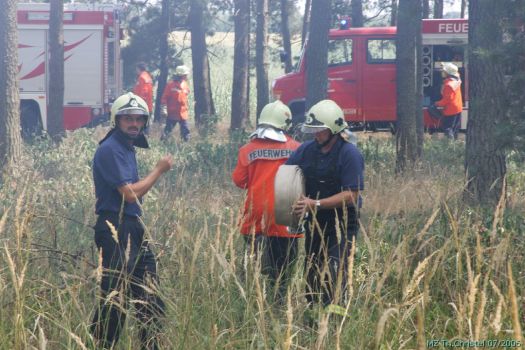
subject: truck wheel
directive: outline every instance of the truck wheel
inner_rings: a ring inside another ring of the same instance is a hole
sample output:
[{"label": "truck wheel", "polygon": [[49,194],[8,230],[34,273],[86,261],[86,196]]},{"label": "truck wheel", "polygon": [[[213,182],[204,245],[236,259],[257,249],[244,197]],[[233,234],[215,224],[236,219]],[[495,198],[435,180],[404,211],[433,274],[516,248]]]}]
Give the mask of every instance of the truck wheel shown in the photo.
[{"label": "truck wheel", "polygon": [[40,113],[38,107],[35,103],[27,102],[21,102],[21,135],[24,140],[28,141],[34,138],[34,137],[41,136],[43,131],[41,118]]},{"label": "truck wheel", "polygon": [[396,135],[397,130],[396,129],[396,123],[390,123],[389,128],[392,135]]}]

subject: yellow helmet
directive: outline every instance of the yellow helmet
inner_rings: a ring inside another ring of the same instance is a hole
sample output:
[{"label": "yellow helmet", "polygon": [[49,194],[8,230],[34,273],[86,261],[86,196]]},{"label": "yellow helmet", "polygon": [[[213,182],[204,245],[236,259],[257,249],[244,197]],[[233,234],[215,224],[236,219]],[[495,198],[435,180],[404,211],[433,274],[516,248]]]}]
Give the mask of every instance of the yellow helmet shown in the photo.
[{"label": "yellow helmet", "polygon": [[277,129],[284,130],[288,130],[292,123],[292,115],[290,109],[282,102],[278,100],[264,106],[262,110],[260,115],[258,124],[269,125]]},{"label": "yellow helmet", "polygon": [[121,115],[142,115],[146,116],[146,122],[143,128],[146,128],[149,124],[149,112],[148,107],[145,101],[140,97],[131,92],[129,92],[123,95],[122,95],[115,100],[112,105],[110,117],[110,124],[113,129],[116,125],[116,116]]},{"label": "yellow helmet", "polygon": [[344,118],[344,114],[341,108],[332,100],[325,99],[317,103],[311,107],[306,116],[306,120],[302,127],[302,132],[307,133],[315,133],[324,129],[330,129],[333,134],[337,134],[347,128],[348,126]]},{"label": "yellow helmet", "polygon": [[181,76],[185,75],[189,75],[190,74],[190,70],[187,66],[183,65],[179,66],[177,66],[175,70],[175,75]]},{"label": "yellow helmet", "polygon": [[459,71],[458,66],[455,65],[455,64],[448,62],[446,62],[442,64],[442,69],[446,74],[460,78],[459,77]]}]

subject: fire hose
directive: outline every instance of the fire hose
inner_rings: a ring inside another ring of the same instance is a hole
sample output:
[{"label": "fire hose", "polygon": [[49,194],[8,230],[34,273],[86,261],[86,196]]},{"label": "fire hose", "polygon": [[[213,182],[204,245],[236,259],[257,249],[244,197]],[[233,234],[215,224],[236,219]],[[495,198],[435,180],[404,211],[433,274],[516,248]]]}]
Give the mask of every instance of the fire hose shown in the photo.
[{"label": "fire hose", "polygon": [[292,207],[295,202],[302,196],[305,194],[305,183],[302,171],[297,165],[281,165],[276,173],[274,185],[275,193],[274,212],[276,224],[288,226],[292,228],[297,228],[299,225],[300,218],[293,214]]}]

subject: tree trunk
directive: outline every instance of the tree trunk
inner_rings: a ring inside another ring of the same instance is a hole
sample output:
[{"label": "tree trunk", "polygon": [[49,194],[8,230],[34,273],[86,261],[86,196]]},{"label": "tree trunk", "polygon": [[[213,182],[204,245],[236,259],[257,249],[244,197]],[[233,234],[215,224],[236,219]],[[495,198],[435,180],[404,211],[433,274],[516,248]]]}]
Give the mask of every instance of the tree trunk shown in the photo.
[{"label": "tree trunk", "polygon": [[50,7],[49,32],[49,46],[50,50],[49,65],[49,94],[47,122],[47,128],[48,134],[52,137],[55,142],[59,142],[64,135],[64,118],[63,114],[64,98],[64,48],[63,25],[63,0],[50,0]]},{"label": "tree trunk", "polygon": [[461,18],[465,18],[465,16],[467,5],[467,0],[461,0],[461,11],[460,16]]},{"label": "tree trunk", "polygon": [[195,103],[194,107],[195,121],[200,133],[205,133],[209,123],[212,120],[215,113],[212,95],[209,68],[209,62],[206,42],[204,22],[204,13],[206,9],[206,0],[193,0],[190,6],[190,22],[191,36],[192,56],[194,97]]},{"label": "tree trunk", "polygon": [[505,154],[501,144],[496,136],[498,121],[505,116],[508,104],[506,100],[504,80],[504,69],[502,61],[497,54],[501,52],[502,38],[502,33],[499,22],[501,18],[498,14],[498,3],[491,0],[470,0],[469,7],[469,88],[470,104],[466,143],[465,168],[468,181],[466,196],[471,202],[484,205],[493,205],[497,203],[503,190],[506,167]]},{"label": "tree trunk", "polygon": [[423,0],[422,6],[423,4],[422,18],[427,19],[430,17],[430,7],[429,0]]},{"label": "tree trunk", "polygon": [[162,32],[159,38],[159,64],[160,72],[157,81],[157,86],[154,111],[150,111],[154,116],[154,120],[157,124],[161,122],[161,100],[168,78],[168,54],[169,44],[168,40],[170,31],[171,31],[170,0],[162,0],[161,11],[161,21]]},{"label": "tree trunk", "polygon": [[263,108],[269,101],[269,93],[268,70],[269,66],[268,57],[268,0],[258,0],[256,9],[257,13],[256,24],[256,65],[257,87],[257,111],[256,115],[257,121]]},{"label": "tree trunk", "polygon": [[391,0],[391,11],[390,26],[396,26],[397,24],[397,15],[398,9],[397,0]]},{"label": "tree trunk", "polygon": [[363,27],[364,25],[363,8],[362,0],[351,0],[351,26],[354,27]]},{"label": "tree trunk", "polygon": [[312,0],[312,14],[309,31],[309,37],[306,49],[306,77],[307,87],[306,110],[319,101],[325,99],[327,95],[328,80],[327,79],[327,63],[328,41],[327,39],[329,32],[331,20],[331,10],[332,0]]},{"label": "tree trunk", "polygon": [[250,0],[234,0],[235,10],[234,26],[235,36],[233,77],[232,96],[231,119],[230,130],[233,131],[244,128],[249,117],[248,94],[249,56],[250,15]]},{"label": "tree trunk", "polygon": [[442,18],[443,18],[443,10],[444,12],[443,4],[443,0],[434,0],[434,7],[433,18],[437,19]]},{"label": "tree trunk", "polygon": [[20,111],[20,105],[17,73],[18,75],[18,42],[16,17],[17,15],[17,0],[6,0],[0,8],[0,56],[4,58],[0,66],[0,168],[5,169],[10,167],[20,160],[21,154]]},{"label": "tree trunk", "polygon": [[310,26],[311,8],[312,4],[312,0],[306,0],[304,14],[303,18],[302,37],[301,35],[302,41],[302,46],[304,46],[306,38],[308,34],[308,31]]},{"label": "tree trunk", "polygon": [[291,39],[290,31],[289,26],[289,0],[280,0],[281,8],[280,6],[281,12],[281,32],[283,44],[283,48],[286,53],[285,64],[285,72],[288,73],[292,71],[293,67],[292,62]]},{"label": "tree trunk", "polygon": [[419,50],[417,50],[418,38],[421,34],[421,2],[418,7],[410,0],[400,0],[399,5],[397,35],[397,122],[396,145],[396,171],[399,173],[414,167],[418,159],[418,116],[421,114],[420,109],[420,95],[417,82],[418,74],[418,63],[421,59],[418,55]]},{"label": "tree trunk", "polygon": [[423,55],[422,51],[423,47],[422,42],[422,7],[419,8],[420,16],[417,22],[419,23],[414,25],[417,26],[416,43],[416,113],[416,122],[417,144],[417,158],[421,159],[423,155],[424,135],[424,125],[423,102],[424,97],[423,90]]}]

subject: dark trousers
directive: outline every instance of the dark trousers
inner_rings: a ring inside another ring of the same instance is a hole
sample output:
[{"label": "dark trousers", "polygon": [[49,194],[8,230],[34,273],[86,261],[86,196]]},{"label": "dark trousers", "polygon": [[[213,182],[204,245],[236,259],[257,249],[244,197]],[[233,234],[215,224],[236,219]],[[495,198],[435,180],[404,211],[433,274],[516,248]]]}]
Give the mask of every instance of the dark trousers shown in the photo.
[{"label": "dark trousers", "polygon": [[357,213],[353,209],[348,211],[348,216],[346,224],[341,224],[341,237],[337,238],[337,233],[334,227],[325,227],[321,229],[322,226],[310,222],[306,224],[305,245],[306,256],[305,267],[307,284],[306,289],[306,299],[310,303],[322,302],[325,306],[331,304],[336,304],[343,300],[346,293],[348,273],[349,261],[352,245],[352,238],[356,236],[359,228]]},{"label": "dark trousers", "polygon": [[188,141],[190,137],[190,132],[188,126],[187,120],[179,120],[171,119],[167,118],[165,127],[163,135],[163,139],[167,138],[178,123],[179,123],[181,136],[184,141]]},{"label": "dark trousers", "polygon": [[255,235],[248,235],[244,236],[246,244],[246,248],[250,253],[252,250],[255,255],[261,258],[261,269],[262,273],[268,276],[270,282],[273,286],[277,286],[275,293],[278,299],[284,301],[286,294],[286,290],[288,282],[291,276],[291,271],[297,257],[298,245],[298,238],[266,236],[259,234]]},{"label": "dark trousers", "polygon": [[459,114],[448,116],[444,116],[442,119],[442,127],[444,130],[446,136],[451,139],[457,139],[461,124],[461,113],[457,113]]},{"label": "dark trousers", "polygon": [[[119,225],[119,216],[115,213],[106,213],[99,216],[95,228],[95,242],[100,252],[101,249],[103,270],[101,282],[101,301],[95,313],[91,327],[91,332],[102,348],[111,348],[118,340],[128,312],[129,300],[137,301],[133,303],[140,329],[141,349],[158,349],[157,336],[160,329],[160,319],[164,314],[164,303],[157,294],[158,286],[158,280],[155,257],[144,238],[144,227],[137,217],[123,216]],[[106,220],[110,222],[117,229],[118,242],[116,242]]]}]

